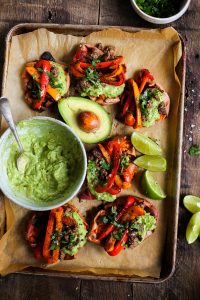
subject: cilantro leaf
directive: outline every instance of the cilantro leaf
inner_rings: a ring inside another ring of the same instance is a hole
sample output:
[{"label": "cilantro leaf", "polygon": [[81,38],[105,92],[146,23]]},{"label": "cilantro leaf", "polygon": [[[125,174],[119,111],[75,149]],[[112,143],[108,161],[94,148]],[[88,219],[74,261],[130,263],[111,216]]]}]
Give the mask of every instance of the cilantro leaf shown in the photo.
[{"label": "cilantro leaf", "polygon": [[195,155],[199,155],[200,154],[200,150],[197,144],[192,144],[189,149],[188,151],[189,155],[194,156]]},{"label": "cilantro leaf", "polygon": [[41,68],[37,68],[37,71],[41,73],[43,73],[44,70]]},{"label": "cilantro leaf", "polygon": [[108,171],[109,169],[110,171],[111,166],[108,164],[106,162],[104,158],[102,158],[99,163],[100,163],[100,166],[104,169]]},{"label": "cilantro leaf", "polygon": [[102,215],[101,220],[104,224],[107,224],[109,222],[109,218],[107,216],[103,216]]},{"label": "cilantro leaf", "polygon": [[120,164],[122,168],[127,168],[129,164],[130,160],[129,156],[125,155],[121,155],[120,160]]},{"label": "cilantro leaf", "polygon": [[116,239],[117,240],[121,240],[123,236],[123,234],[118,232],[119,233],[112,233],[112,237]]},{"label": "cilantro leaf", "polygon": [[100,82],[98,74],[95,70],[89,67],[85,69],[85,76],[86,80],[87,80],[93,84],[97,86],[101,83]]}]

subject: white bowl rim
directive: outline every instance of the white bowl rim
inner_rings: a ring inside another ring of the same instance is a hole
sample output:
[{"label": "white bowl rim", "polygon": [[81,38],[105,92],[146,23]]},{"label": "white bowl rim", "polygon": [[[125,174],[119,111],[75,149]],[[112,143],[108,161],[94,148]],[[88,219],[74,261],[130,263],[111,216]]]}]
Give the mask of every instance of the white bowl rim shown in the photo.
[{"label": "white bowl rim", "polygon": [[[33,116],[35,117],[30,117],[19,121],[15,124],[17,125],[21,122],[35,119],[46,120],[56,123],[68,129],[75,137],[78,141],[80,145],[83,155],[83,173],[81,177],[81,179],[74,192],[66,199],[62,201],[58,204],[46,206],[47,207],[42,207],[26,204],[22,204],[17,200],[13,197],[11,197],[4,191],[4,187],[0,186],[0,188],[5,196],[16,204],[27,209],[35,211],[47,211],[52,209],[57,208],[65,204],[71,200],[76,196],[80,189],[85,179],[87,168],[87,157],[85,148],[82,141],[81,140],[77,134],[73,131],[71,127],[70,127],[65,123],[61,121],[51,117],[43,116]],[[11,133],[10,127],[9,129],[8,127],[3,133],[0,138],[0,145],[2,141],[2,140]]]},{"label": "white bowl rim", "polygon": [[147,14],[139,8],[136,2],[136,0],[130,0],[133,7],[134,8],[135,8],[136,13],[138,13],[140,17],[141,17],[147,21],[148,21],[155,24],[163,24],[170,23],[176,20],[182,16],[186,11],[188,8],[191,1],[192,0],[187,0],[185,4],[181,10],[174,15],[169,17],[163,18],[154,17],[150,15]]}]

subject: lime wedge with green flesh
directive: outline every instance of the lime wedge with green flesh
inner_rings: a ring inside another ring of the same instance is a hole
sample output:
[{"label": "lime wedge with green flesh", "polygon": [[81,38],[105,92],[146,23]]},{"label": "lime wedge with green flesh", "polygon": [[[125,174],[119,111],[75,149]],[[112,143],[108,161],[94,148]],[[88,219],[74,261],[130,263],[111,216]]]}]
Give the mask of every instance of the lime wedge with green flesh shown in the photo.
[{"label": "lime wedge with green flesh", "polygon": [[145,171],[143,175],[142,174],[141,183],[141,187],[143,191],[149,198],[157,200],[161,200],[167,197],[166,196],[166,195],[156,180],[153,176],[149,171]]},{"label": "lime wedge with green flesh", "polygon": [[131,137],[131,141],[136,150],[144,154],[151,155],[160,155],[162,154],[162,150],[160,146],[158,144],[148,137],[142,134],[137,132],[133,132]]},{"label": "lime wedge with green flesh", "polygon": [[192,195],[188,195],[184,197],[183,201],[185,208],[189,210],[189,211],[193,213],[200,212],[200,198]]},{"label": "lime wedge with green flesh", "polygon": [[135,159],[134,162],[137,166],[141,167],[150,171],[166,171],[167,163],[165,158],[161,156],[144,155]]},{"label": "lime wedge with green flesh", "polygon": [[198,212],[194,214],[193,215],[190,220],[187,226],[186,233],[186,237],[188,244],[190,244],[194,242],[198,237],[200,233],[200,212]]}]

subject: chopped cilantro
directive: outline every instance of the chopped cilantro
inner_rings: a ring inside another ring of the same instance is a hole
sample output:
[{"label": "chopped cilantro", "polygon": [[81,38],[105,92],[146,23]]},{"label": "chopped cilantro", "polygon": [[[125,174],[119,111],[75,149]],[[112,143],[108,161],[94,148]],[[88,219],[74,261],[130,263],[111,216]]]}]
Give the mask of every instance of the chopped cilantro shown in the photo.
[{"label": "chopped cilantro", "polygon": [[118,233],[112,233],[112,237],[116,239],[117,240],[121,240],[123,235],[122,235]]},{"label": "chopped cilantro", "polygon": [[41,68],[37,68],[37,71],[41,73],[43,73],[44,70]]},{"label": "chopped cilantro", "polygon": [[95,70],[89,67],[87,68],[86,68],[85,72],[85,76],[86,80],[87,80],[93,84],[97,86],[101,83],[100,82],[98,74]]},{"label": "chopped cilantro", "polygon": [[74,241],[76,237],[74,237],[76,236],[71,234],[69,238],[69,241],[72,242]]},{"label": "chopped cilantro", "polygon": [[91,63],[92,66],[95,67],[96,67],[96,60],[92,60]]},{"label": "chopped cilantro", "polygon": [[125,155],[121,155],[120,160],[120,164],[122,168],[122,173],[123,171],[123,169],[128,167],[130,160],[129,156]]},{"label": "chopped cilantro", "polygon": [[60,83],[56,83],[56,80],[54,76],[51,72],[46,72],[46,73],[49,77],[49,82],[52,88],[62,88],[62,84]]},{"label": "chopped cilantro", "polygon": [[33,96],[35,98],[39,100],[40,100],[41,94],[40,84],[36,81],[34,80],[32,81],[33,85],[31,92],[31,93]]},{"label": "chopped cilantro", "polygon": [[51,250],[55,250],[58,249],[59,245],[56,243],[52,243],[49,249]]},{"label": "chopped cilantro", "polygon": [[[46,76],[47,74],[49,78],[49,82],[52,88],[62,88],[63,85],[60,83],[56,83],[56,80],[54,76],[51,72],[45,72]],[[37,71],[41,73],[45,71],[41,68],[37,68]]]},{"label": "chopped cilantro", "polygon": [[106,162],[104,158],[102,158],[99,163],[100,163],[100,166],[104,169],[108,171],[109,169],[110,171],[111,166],[108,164]]},{"label": "chopped cilantro", "polygon": [[197,144],[192,144],[189,149],[188,151],[189,155],[194,156],[195,155],[199,155],[200,154],[200,150]]},{"label": "chopped cilantro", "polygon": [[136,223],[132,223],[130,226],[130,228],[138,231],[139,229],[140,231],[140,225]]},{"label": "chopped cilantro", "polygon": [[136,2],[139,8],[147,14],[152,16],[161,18],[168,17],[169,17],[175,14],[178,10],[179,4],[180,6],[180,1],[166,0],[136,0]]},{"label": "chopped cilantro", "polygon": [[103,216],[102,215],[101,220],[104,224],[107,224],[109,222],[109,218],[107,216]]}]

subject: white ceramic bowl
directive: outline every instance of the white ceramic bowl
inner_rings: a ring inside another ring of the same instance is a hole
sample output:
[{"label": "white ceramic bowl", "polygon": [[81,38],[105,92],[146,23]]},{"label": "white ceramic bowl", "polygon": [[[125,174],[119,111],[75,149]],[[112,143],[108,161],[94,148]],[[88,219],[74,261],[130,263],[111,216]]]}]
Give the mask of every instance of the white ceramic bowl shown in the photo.
[{"label": "white ceramic bowl", "polygon": [[[138,6],[135,0],[130,0],[133,7],[133,8],[138,15],[145,20],[151,23],[158,24],[167,24],[175,21],[181,17],[186,11],[188,8],[191,1],[192,0],[182,0],[182,3],[181,1],[179,12],[178,12],[174,15],[170,17],[164,18],[159,18],[151,16],[143,12]],[[177,0],[173,0],[175,1]]]},{"label": "white ceramic bowl", "polygon": [[[77,151],[75,154],[73,153],[74,160],[80,161],[74,168],[73,182],[70,181],[70,184],[66,190],[57,198],[48,202],[39,202],[28,199],[26,196],[22,195],[14,190],[11,185],[7,173],[7,162],[11,149],[10,145],[16,142],[9,128],[3,134],[0,139],[0,187],[4,194],[11,200],[17,204],[28,209],[33,210],[41,211],[50,210],[54,208],[58,207],[62,205],[70,200],[77,194],[81,187],[85,178],[87,166],[87,158],[85,149],[80,139],[76,134],[69,126],[62,122],[52,118],[46,117],[40,116],[42,117],[35,117],[24,120],[18,123],[17,125],[19,136],[30,133],[42,137],[42,128],[48,128],[49,132],[53,130],[57,134],[67,134],[67,139],[69,139],[69,143],[76,142]],[[31,128],[30,126],[19,126],[23,122],[27,122],[27,124],[31,124]],[[78,158],[75,156],[77,152]],[[71,147],[69,151],[72,151]],[[37,189],[37,186],[34,187]]]}]

